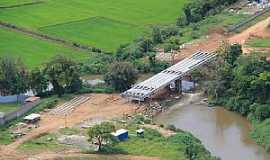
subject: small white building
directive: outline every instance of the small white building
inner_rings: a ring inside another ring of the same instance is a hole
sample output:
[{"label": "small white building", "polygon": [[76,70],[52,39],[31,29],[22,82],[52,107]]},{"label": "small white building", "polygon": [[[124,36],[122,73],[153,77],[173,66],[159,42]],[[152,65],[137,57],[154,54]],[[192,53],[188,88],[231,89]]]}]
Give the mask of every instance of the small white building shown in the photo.
[{"label": "small white building", "polygon": [[40,114],[36,114],[34,113],[29,115],[25,117],[24,116],[24,121],[26,121],[28,123],[35,123],[41,119],[41,115]]}]

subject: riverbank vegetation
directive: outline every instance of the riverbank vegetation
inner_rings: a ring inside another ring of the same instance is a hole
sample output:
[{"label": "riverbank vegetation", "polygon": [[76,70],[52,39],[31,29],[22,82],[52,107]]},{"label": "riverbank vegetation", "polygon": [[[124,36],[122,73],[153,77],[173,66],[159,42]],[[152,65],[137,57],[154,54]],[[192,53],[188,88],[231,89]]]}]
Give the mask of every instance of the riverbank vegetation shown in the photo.
[{"label": "riverbank vegetation", "polygon": [[[145,128],[145,136],[146,137],[142,138],[135,136],[130,137],[130,139],[126,141],[118,143],[115,147],[127,153],[134,155],[142,155],[152,157],[158,157],[162,160],[193,160],[197,159],[204,160],[217,160],[217,158],[211,156],[210,152],[206,150],[199,140],[190,134],[186,132],[180,131],[175,135],[169,137],[165,137],[161,135],[158,131],[151,129]],[[135,130],[129,128],[132,134],[136,134]]]},{"label": "riverbank vegetation", "polygon": [[253,129],[251,134],[252,136],[257,142],[258,143],[265,147],[268,152],[270,153],[270,118],[267,119],[261,123],[256,122],[254,125]]},{"label": "riverbank vegetation", "polygon": [[202,76],[205,75],[204,79],[206,82],[202,84],[205,91],[209,97],[210,102],[218,105],[225,106],[229,110],[240,113],[240,114],[249,118],[254,124],[253,136],[259,143],[263,143],[267,147],[269,146],[264,143],[270,139],[270,135],[268,130],[270,126],[269,122],[270,114],[270,61],[265,57],[249,55],[242,55],[241,46],[237,44],[229,46],[231,45],[226,45],[217,52],[221,54],[220,55],[215,63],[207,68],[208,71],[201,74],[195,71],[194,79],[200,79],[198,75]]}]

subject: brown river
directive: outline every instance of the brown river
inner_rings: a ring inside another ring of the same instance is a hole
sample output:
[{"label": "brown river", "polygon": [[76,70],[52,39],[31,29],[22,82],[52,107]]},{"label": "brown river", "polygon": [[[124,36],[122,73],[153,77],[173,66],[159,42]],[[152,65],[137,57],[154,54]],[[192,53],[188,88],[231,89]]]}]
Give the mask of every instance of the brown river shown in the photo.
[{"label": "brown river", "polygon": [[208,108],[206,104],[200,103],[203,98],[198,94],[186,94],[183,99],[179,102],[171,106],[169,110],[159,115],[155,118],[155,122],[159,124],[174,124],[177,128],[191,132],[195,136],[200,139],[207,149],[215,156],[219,157],[223,160],[270,160],[270,156],[263,148],[258,145],[249,137],[249,133],[251,129],[251,125],[246,119],[239,115],[235,113],[226,110],[221,107]]}]

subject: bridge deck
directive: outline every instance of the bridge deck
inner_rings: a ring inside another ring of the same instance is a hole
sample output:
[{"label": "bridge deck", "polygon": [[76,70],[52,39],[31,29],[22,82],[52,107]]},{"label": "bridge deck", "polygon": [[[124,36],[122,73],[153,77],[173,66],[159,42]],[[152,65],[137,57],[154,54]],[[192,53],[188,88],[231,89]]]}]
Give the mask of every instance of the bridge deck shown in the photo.
[{"label": "bridge deck", "polygon": [[217,55],[215,54],[211,54],[203,52],[197,52],[190,57],[183,60],[165,70],[146,80],[136,85],[122,94],[122,96],[135,100],[144,101],[144,99],[149,97],[154,94],[157,90],[161,89],[169,85],[176,80],[181,78],[191,71],[204,64],[207,63]]}]

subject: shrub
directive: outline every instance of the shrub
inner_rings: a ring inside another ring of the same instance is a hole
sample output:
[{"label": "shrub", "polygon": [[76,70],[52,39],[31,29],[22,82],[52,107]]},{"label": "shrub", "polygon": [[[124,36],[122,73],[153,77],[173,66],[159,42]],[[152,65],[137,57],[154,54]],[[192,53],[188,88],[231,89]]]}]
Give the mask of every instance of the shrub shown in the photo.
[{"label": "shrub", "polygon": [[165,128],[167,129],[175,132],[177,131],[177,128],[173,125],[169,125]]}]

